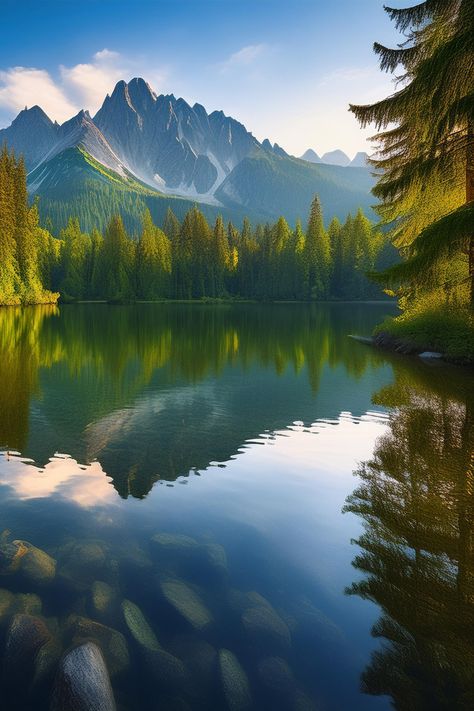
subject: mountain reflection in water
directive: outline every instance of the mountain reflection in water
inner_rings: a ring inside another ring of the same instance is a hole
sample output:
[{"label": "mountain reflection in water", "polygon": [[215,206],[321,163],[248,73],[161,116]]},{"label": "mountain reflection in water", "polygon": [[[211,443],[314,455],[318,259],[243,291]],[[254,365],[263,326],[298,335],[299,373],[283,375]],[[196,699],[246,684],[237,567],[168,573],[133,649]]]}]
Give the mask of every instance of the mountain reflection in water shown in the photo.
[{"label": "mountain reflection in water", "polygon": [[367,331],[367,311],[372,309],[372,322],[391,308],[387,305],[315,306],[296,305],[238,306],[163,305],[143,304],[135,306],[78,305],[60,308],[9,309],[0,311],[0,378],[5,387],[0,390],[0,445],[16,449],[42,464],[58,450],[66,452],[83,464],[98,459],[121,496],[145,497],[157,479],[172,481],[194,469],[204,469],[210,461],[226,461],[237,453],[244,442],[270,431],[283,428],[298,418],[308,424],[321,417],[336,417],[344,410],[360,415],[370,406],[370,395],[357,384],[365,374],[370,381],[385,382],[389,370],[380,354],[351,342],[346,335],[351,331]]},{"label": "mountain reflection in water", "polygon": [[[10,618],[20,609],[45,619],[58,655],[40,689],[25,683],[14,689],[0,672],[0,693],[17,711],[47,711],[57,661],[82,629],[93,635],[114,634],[127,652],[111,682],[120,708],[126,711],[186,710],[221,711],[228,707],[218,663],[229,649],[238,661],[257,711],[384,711],[391,706],[402,711],[465,711],[474,708],[473,560],[474,490],[473,377],[467,371],[375,351],[347,339],[348,332],[367,334],[389,309],[388,305],[141,305],[133,306],[79,305],[62,308],[0,309],[0,516],[5,533],[0,536],[0,600],[0,656],[5,654]],[[169,689],[144,654],[123,614],[138,610],[169,660],[188,680]],[[50,578],[41,583],[9,566],[10,555],[23,541],[36,547],[37,560],[49,562]],[[210,623],[202,629],[193,628],[169,590],[195,602]],[[108,589],[112,602],[108,615],[100,618],[93,597]],[[273,622],[273,637],[248,625],[262,621]],[[197,672],[196,661],[207,661],[206,675]]]}]

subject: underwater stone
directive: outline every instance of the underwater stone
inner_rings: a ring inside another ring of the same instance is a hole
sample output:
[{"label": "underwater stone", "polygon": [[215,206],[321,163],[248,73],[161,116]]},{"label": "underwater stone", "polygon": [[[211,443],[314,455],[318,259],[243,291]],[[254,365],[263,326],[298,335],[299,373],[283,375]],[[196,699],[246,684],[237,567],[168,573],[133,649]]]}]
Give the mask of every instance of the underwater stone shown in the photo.
[{"label": "underwater stone", "polygon": [[145,663],[148,670],[155,680],[162,688],[167,690],[182,691],[186,684],[186,671],[183,662],[173,655],[163,649],[160,648],[155,650],[146,649],[144,655]]},{"label": "underwater stone", "polygon": [[196,593],[184,583],[178,580],[167,580],[161,583],[161,590],[168,603],[195,629],[199,630],[209,625],[212,620],[212,615]]},{"label": "underwater stone", "polygon": [[79,592],[84,592],[88,590],[94,581],[104,568],[106,561],[106,554],[103,546],[95,542],[88,542],[84,543],[70,543],[63,547],[63,554],[58,572],[58,576],[66,585]]},{"label": "underwater stone", "polygon": [[111,617],[117,597],[116,593],[112,587],[103,581],[93,581],[91,591],[92,612],[100,618]]},{"label": "underwater stone", "polygon": [[291,638],[289,628],[273,609],[266,606],[260,606],[247,609],[242,615],[242,623],[252,643],[260,647],[268,648],[272,650],[277,649],[281,651],[287,651],[291,645]]},{"label": "underwater stone", "polygon": [[138,606],[129,600],[122,601],[122,609],[126,625],[135,641],[144,649],[150,651],[156,651],[161,649],[158,639]]},{"label": "underwater stone", "polygon": [[217,652],[211,644],[204,640],[198,638],[192,634],[181,634],[174,637],[170,646],[170,651],[184,662],[185,666],[189,673],[189,679],[192,686],[192,692],[193,696],[201,696],[205,698],[210,688],[215,682],[217,666]]},{"label": "underwater stone", "polygon": [[129,667],[130,659],[127,644],[124,636],[121,632],[84,617],[72,615],[66,622],[66,626],[68,635],[74,645],[78,645],[85,641],[92,639],[100,648],[105,659],[109,673],[112,676],[122,673]]},{"label": "underwater stone", "polygon": [[14,597],[13,593],[5,589],[0,589],[0,624],[6,619],[7,619],[10,613],[12,612],[14,604]]},{"label": "underwater stone", "polygon": [[182,534],[159,533],[154,535],[151,539],[151,544],[154,552],[161,555],[166,554],[175,556],[178,555],[193,555],[199,548],[198,542],[194,539],[186,535]]},{"label": "underwater stone", "polygon": [[62,653],[62,648],[58,640],[54,638],[52,638],[40,648],[35,658],[34,665],[34,670],[33,685],[36,686],[44,684],[53,679],[56,668]]},{"label": "underwater stone", "polygon": [[148,554],[137,544],[130,543],[120,549],[119,556],[119,560],[120,566],[127,568],[136,569],[140,571],[145,571],[148,569],[152,568],[153,564]]},{"label": "underwater stone", "polygon": [[226,551],[222,545],[214,543],[209,543],[204,546],[205,555],[207,563],[217,572],[221,574],[227,573],[228,568]]},{"label": "underwater stone", "polygon": [[51,711],[116,711],[116,706],[105,662],[99,647],[94,642],[87,642],[71,650],[71,651],[63,657],[55,682],[51,707]]},{"label": "underwater stone", "polygon": [[44,622],[39,618],[23,614],[17,614],[13,618],[8,629],[4,657],[4,678],[7,686],[18,679],[28,679],[36,655],[40,649],[44,645],[52,638]]},{"label": "underwater stone", "polygon": [[223,691],[228,707],[230,711],[245,711],[252,707],[252,701],[249,683],[247,676],[234,654],[230,650],[223,649],[219,651],[219,664]]},{"label": "underwater stone", "polygon": [[42,609],[42,602],[40,597],[33,593],[20,593],[15,596],[15,604],[14,602],[15,612],[36,616],[37,615],[41,615]]},{"label": "underwater stone", "polygon": [[262,683],[274,696],[279,697],[283,696],[288,697],[294,693],[295,689],[295,680],[292,672],[286,661],[279,657],[268,657],[260,662],[258,666],[258,671],[259,677]]},{"label": "underwater stone", "polygon": [[25,549],[21,555],[19,569],[25,580],[32,584],[39,585],[45,584],[49,582],[55,577],[56,571],[56,561],[46,553],[40,549],[25,541],[17,540],[12,543]]},{"label": "underwater stone", "polygon": [[298,690],[295,694],[293,700],[292,699],[291,711],[317,711],[321,707],[315,705],[313,701],[303,692]]}]

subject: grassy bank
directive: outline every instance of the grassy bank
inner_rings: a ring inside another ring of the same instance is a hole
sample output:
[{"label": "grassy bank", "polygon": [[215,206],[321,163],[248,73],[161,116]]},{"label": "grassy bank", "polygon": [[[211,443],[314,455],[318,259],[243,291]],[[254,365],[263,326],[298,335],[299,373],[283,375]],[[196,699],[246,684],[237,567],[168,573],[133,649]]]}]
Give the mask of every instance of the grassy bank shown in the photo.
[{"label": "grassy bank", "polygon": [[474,316],[469,310],[436,305],[438,306],[421,310],[407,311],[396,317],[387,319],[374,330],[374,334],[377,345],[407,353],[418,353],[426,350],[441,352],[449,361],[474,364]]}]

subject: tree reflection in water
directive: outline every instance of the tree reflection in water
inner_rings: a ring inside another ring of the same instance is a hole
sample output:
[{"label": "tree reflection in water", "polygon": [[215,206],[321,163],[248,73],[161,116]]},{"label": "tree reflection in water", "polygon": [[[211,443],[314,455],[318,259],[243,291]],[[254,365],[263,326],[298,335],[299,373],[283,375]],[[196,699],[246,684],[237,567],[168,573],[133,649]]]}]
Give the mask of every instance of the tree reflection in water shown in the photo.
[{"label": "tree reflection in water", "polygon": [[364,462],[356,473],[361,483],[346,501],[345,510],[361,517],[364,522],[364,534],[355,542],[361,549],[352,564],[363,575],[347,589],[347,593],[371,600],[381,608],[382,614],[372,630],[373,635],[384,640],[362,675],[362,690],[369,694],[391,696],[395,708],[402,710],[450,711],[474,709],[474,570],[473,547],[474,497],[474,393],[471,375],[447,368],[433,369],[421,365],[410,368],[404,363],[402,368],[395,366],[396,384],[378,393],[376,403],[395,408],[391,415],[388,433],[379,439],[371,460]]}]

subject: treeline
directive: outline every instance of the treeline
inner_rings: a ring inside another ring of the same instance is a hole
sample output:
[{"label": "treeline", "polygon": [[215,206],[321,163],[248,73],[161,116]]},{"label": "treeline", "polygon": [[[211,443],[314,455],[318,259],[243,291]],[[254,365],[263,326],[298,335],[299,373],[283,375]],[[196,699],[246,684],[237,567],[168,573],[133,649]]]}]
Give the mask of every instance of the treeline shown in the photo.
[{"label": "treeline", "polygon": [[59,259],[60,252],[59,244],[50,233],[39,226],[37,205],[29,206],[26,184],[26,170],[22,159],[17,160],[4,146],[0,154],[0,304],[5,305],[52,303],[59,297],[44,287],[50,282],[50,266]]},{"label": "treeline", "polygon": [[56,238],[38,226],[38,208],[28,206],[24,165],[4,149],[1,158],[0,181],[0,236],[2,252],[0,298],[3,304],[53,302],[60,293],[63,300],[104,299],[110,301],[149,300],[164,299],[235,298],[297,300],[351,299],[376,298],[380,296],[380,289],[367,280],[366,273],[387,266],[393,259],[394,250],[360,210],[341,224],[335,217],[326,231],[318,197],[313,199],[306,232],[299,222],[293,230],[282,216],[275,224],[258,225],[254,230],[247,218],[240,229],[218,217],[211,226],[196,205],[186,213],[181,223],[169,208],[162,229],[155,225],[148,210],[144,214],[141,232],[136,239],[128,234],[120,216],[113,216],[103,234],[94,228],[90,233],[82,232],[78,218],[70,218],[67,226]]},{"label": "treeline", "polygon": [[390,259],[390,252],[382,234],[376,231],[360,210],[354,217],[349,215],[344,226],[335,218],[326,232],[324,226],[318,197],[313,202],[306,233],[299,222],[293,231],[282,216],[274,225],[258,225],[254,231],[247,219],[239,230],[231,223],[225,225],[220,216],[211,227],[197,206],[189,210],[181,224],[169,208],[162,230],[154,224],[149,211],[145,212],[141,233],[136,241],[129,237],[119,216],[112,217],[103,236],[98,230],[83,234],[77,219],[70,219],[68,226],[59,235],[61,245],[58,262],[51,269],[51,287],[58,290],[65,299],[149,300],[169,298],[186,299],[239,297],[257,299],[320,300],[329,298],[356,299],[378,296],[381,292],[366,279],[366,273],[380,266],[381,261]]}]

